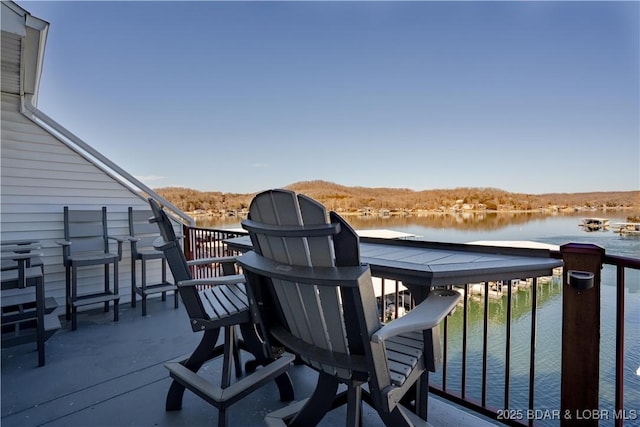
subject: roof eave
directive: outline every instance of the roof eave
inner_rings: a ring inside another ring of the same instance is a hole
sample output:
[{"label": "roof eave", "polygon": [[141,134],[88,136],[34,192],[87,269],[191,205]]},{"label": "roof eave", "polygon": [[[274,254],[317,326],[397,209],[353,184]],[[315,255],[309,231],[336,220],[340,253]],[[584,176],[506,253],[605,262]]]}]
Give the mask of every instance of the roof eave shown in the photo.
[{"label": "roof eave", "polygon": [[37,97],[42,71],[46,42],[49,27],[49,23],[45,21],[28,14],[25,19],[26,35],[22,65],[24,73],[22,89],[24,94],[33,96],[32,104],[37,105]]},{"label": "roof eave", "polygon": [[3,9],[1,31],[17,35],[22,38],[21,56],[20,65],[20,96],[29,95],[32,99],[32,103],[36,104],[38,91],[43,64],[46,41],[49,27],[49,23],[39,18],[35,17],[12,1],[3,1],[2,4]]}]

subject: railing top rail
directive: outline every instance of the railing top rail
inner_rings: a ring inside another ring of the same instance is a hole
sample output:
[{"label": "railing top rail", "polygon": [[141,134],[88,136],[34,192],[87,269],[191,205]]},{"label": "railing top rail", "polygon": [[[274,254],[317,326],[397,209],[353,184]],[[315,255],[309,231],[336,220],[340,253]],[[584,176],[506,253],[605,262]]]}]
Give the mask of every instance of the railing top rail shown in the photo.
[{"label": "railing top rail", "polygon": [[[603,257],[603,263],[609,265],[635,269],[640,269],[640,258],[638,258],[620,255],[608,254],[605,253]],[[550,255],[554,258],[561,259],[562,255],[560,251],[551,251]]]},{"label": "railing top rail", "polygon": [[628,257],[629,256],[613,255],[605,254],[603,261],[606,264],[635,269],[640,269],[640,258]]}]

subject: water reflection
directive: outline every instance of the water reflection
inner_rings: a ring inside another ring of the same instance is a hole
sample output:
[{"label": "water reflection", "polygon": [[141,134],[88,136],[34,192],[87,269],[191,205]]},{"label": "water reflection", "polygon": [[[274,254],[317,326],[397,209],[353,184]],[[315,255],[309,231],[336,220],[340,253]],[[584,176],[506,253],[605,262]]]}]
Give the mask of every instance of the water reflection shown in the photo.
[{"label": "water reflection", "polygon": [[[387,216],[375,215],[346,215],[345,219],[356,229],[370,229],[374,228],[401,229],[409,227],[421,227],[439,229],[453,229],[471,231],[486,231],[497,230],[516,225],[522,225],[532,221],[544,221],[557,218],[576,218],[576,227],[579,223],[578,219],[587,216],[606,216],[618,218],[626,218],[626,214],[622,211],[592,210],[586,211],[556,212],[552,213],[539,211],[513,212],[431,212],[418,215],[391,215]],[[239,228],[241,219],[235,217],[231,218],[216,218],[204,217],[196,219],[198,227],[221,228]]]},{"label": "water reflection", "polygon": [[388,228],[414,226],[419,226],[433,228],[453,228],[461,230],[479,230],[484,231],[501,229],[512,225],[523,224],[533,220],[547,218],[549,214],[537,212],[452,212],[450,213],[431,213],[418,216],[398,216],[384,217],[362,216],[351,216],[346,218],[349,223],[356,228]]}]

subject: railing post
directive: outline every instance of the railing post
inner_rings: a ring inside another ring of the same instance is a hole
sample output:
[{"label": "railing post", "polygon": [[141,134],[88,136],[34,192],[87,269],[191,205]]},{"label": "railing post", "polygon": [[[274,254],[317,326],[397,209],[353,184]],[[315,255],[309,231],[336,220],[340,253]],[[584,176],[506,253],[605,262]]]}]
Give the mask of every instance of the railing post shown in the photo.
[{"label": "railing post", "polygon": [[599,373],[601,274],[603,259],[605,252],[603,248],[590,244],[569,243],[560,247],[564,264],[563,271],[563,291],[561,383],[561,426],[597,426],[599,416]]},{"label": "railing post", "polygon": [[192,251],[191,238],[191,227],[185,224],[183,224],[183,234],[184,238],[183,243],[183,250],[185,254],[185,258],[188,260],[193,260],[195,257]]}]

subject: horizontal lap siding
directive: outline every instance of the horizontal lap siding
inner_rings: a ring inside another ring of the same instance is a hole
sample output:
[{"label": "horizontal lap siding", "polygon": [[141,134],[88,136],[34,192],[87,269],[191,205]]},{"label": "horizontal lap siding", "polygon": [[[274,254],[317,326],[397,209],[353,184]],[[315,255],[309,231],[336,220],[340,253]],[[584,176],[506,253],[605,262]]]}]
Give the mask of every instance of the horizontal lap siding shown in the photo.
[{"label": "horizontal lap siding", "polygon": [[[2,240],[25,239],[37,239],[41,241],[45,273],[46,295],[55,297],[63,308],[64,300],[65,276],[62,260],[62,249],[54,242],[63,238],[63,206],[79,209],[98,209],[107,205],[109,233],[118,236],[128,235],[127,208],[132,205],[136,209],[148,209],[146,202],[125,186],[115,180],[19,112],[19,97],[2,93],[1,165],[0,170],[1,187],[0,236]],[[80,269],[80,293],[99,291],[103,285],[103,267]],[[130,247],[127,241],[123,246],[123,258],[120,263],[119,286],[122,302],[130,301]],[[149,283],[160,280],[160,263],[154,261],[149,272]]]}]

